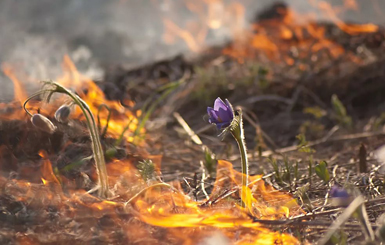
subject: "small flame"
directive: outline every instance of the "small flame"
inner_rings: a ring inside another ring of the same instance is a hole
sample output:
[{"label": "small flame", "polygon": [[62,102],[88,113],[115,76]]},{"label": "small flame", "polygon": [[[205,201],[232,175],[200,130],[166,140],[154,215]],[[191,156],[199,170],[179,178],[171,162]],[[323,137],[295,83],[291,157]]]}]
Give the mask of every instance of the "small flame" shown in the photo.
[{"label": "small flame", "polygon": [[203,41],[201,37],[206,35],[203,34],[207,31],[203,30],[202,29],[202,34],[197,36],[197,37],[194,37],[192,33],[179,27],[179,26],[170,20],[164,18],[163,22],[165,26],[166,30],[164,34],[164,39],[167,44],[171,44],[175,43],[175,37],[178,37],[185,41],[186,44],[192,52],[199,52],[201,49],[200,45],[202,45]]},{"label": "small flame", "polygon": [[5,64],[3,64],[2,67],[2,69],[5,75],[13,82],[14,88],[14,101],[18,101],[22,104],[28,97],[26,92],[22,84],[17,78],[14,74],[11,67],[9,65]]},{"label": "small flame", "polygon": [[178,39],[182,39],[190,50],[191,51],[196,53],[201,52],[204,48],[207,40],[206,40],[210,30],[217,30],[225,26],[236,37],[241,37],[240,33],[243,29],[245,24],[245,10],[244,6],[237,2],[231,2],[227,4],[220,0],[197,0],[199,1],[184,0],[185,5],[189,11],[197,16],[197,20],[193,20],[189,21],[183,25],[166,17],[163,20],[165,31],[163,35],[163,39],[166,44],[175,44]]},{"label": "small flame", "polygon": [[43,178],[41,178],[43,184],[46,185],[48,184],[48,181]]},{"label": "small flame", "polygon": [[[256,235],[250,240],[261,242],[276,240],[286,241],[290,244],[297,244],[297,240],[288,235],[284,234],[279,235],[265,228],[259,223],[253,222],[242,208],[233,202],[223,199],[209,208],[201,208],[199,203],[193,201],[181,192],[177,192],[153,190],[149,190],[144,197],[136,201],[135,206],[140,212],[141,219],[147,223],[157,226],[168,227],[215,227],[225,229],[237,228],[235,229],[247,228],[256,231]],[[255,217],[266,219],[278,219],[300,214],[303,212],[291,195],[274,190],[271,186],[267,186],[261,178],[261,176],[254,176],[250,178],[250,188],[245,188],[244,193],[250,197],[248,207],[252,212]],[[241,173],[234,171],[231,163],[224,161],[218,161],[217,178],[210,199],[214,200],[225,190],[237,189],[241,182]],[[179,189],[178,184],[175,184],[175,188]],[[176,209],[181,210],[176,213]]]},{"label": "small flame", "polygon": [[75,65],[72,61],[68,55],[65,55],[63,59],[63,63],[62,65],[64,73],[62,77],[57,80],[58,83],[66,87],[75,88],[79,89],[82,88],[82,81],[85,79],[82,79]]},{"label": "small flame", "polygon": [[[128,125],[128,129],[124,135],[129,141],[134,140],[128,135],[136,130],[138,122],[137,118],[130,110],[123,106],[120,102],[107,100],[102,90],[91,80],[82,76],[77,70],[74,64],[68,56],[65,55],[63,64],[64,74],[58,81],[61,85],[74,89],[89,106],[95,117],[99,115],[101,127],[104,127],[107,123],[108,111],[99,107],[102,105],[106,105],[111,111],[111,117],[108,126],[108,133],[118,138]],[[76,112],[75,118],[81,116],[81,112],[79,108]],[[87,93],[83,92],[87,89]],[[140,114],[140,110],[136,113]],[[133,104],[132,100],[130,104]]]},{"label": "small flame", "polygon": [[[137,129],[138,120],[131,110],[123,106],[120,102],[107,100],[103,92],[92,80],[85,77],[79,73],[71,59],[66,55],[63,60],[63,75],[57,79],[57,82],[66,87],[73,89],[89,106],[95,118],[99,113],[101,127],[104,127],[107,123],[108,111],[102,108],[101,105],[106,105],[111,111],[111,117],[108,126],[108,133],[118,138],[123,131],[128,127],[123,136],[129,141],[134,141],[130,134]],[[19,101],[21,106],[28,97],[26,92],[23,88],[22,84],[17,78],[12,71],[12,69],[9,65],[3,64],[2,68],[5,74],[11,79],[14,84],[15,90],[15,101]],[[54,103],[44,104],[33,102],[35,101],[30,101],[28,105],[33,112],[39,109],[42,114],[53,115],[57,108],[69,100],[65,97],[59,97]],[[3,113],[0,117],[11,119],[21,119],[25,117],[25,113],[20,113],[21,108],[19,107],[13,110],[9,113]],[[82,113],[80,109],[76,107],[73,117],[78,118],[82,118]],[[126,101],[130,106],[135,104],[131,101]],[[140,115],[140,109],[135,115]],[[4,105],[5,107],[10,105]],[[144,131],[142,128],[142,134]]]},{"label": "small flame", "polygon": [[60,183],[53,171],[51,162],[48,158],[48,156],[46,152],[42,150],[39,153],[43,160],[43,163],[41,171],[43,177],[41,178],[43,182],[44,186],[45,185],[49,183],[54,183],[60,185]]},{"label": "small flame", "polygon": [[[328,3],[324,1],[322,1],[318,3],[319,10],[320,8],[341,30],[351,35],[356,35],[362,33],[370,33],[375,32],[378,30],[378,26],[373,24],[347,24],[345,23],[337,17],[336,10]],[[357,6],[354,0],[349,0],[351,1],[345,1],[345,6],[348,8],[357,8]]]}]

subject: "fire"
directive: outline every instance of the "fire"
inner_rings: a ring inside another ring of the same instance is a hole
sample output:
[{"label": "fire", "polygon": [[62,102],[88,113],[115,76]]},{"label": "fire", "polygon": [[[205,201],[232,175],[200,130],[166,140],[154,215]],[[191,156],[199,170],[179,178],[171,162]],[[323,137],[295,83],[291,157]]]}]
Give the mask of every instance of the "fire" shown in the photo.
[{"label": "fire", "polygon": [[[266,231],[260,223],[253,223],[247,215],[237,203],[228,200],[222,199],[215,203],[212,208],[202,208],[200,204],[187,198],[182,192],[169,193],[168,196],[156,190],[149,190],[146,194],[146,199],[139,199],[135,204],[141,212],[141,219],[148,223],[155,225],[169,227],[196,227],[209,226],[223,228],[244,227],[257,230]],[[247,188],[247,195],[251,196],[250,210],[255,217],[272,220],[285,218],[291,215],[298,215],[303,213],[303,212],[291,195],[275,191],[272,187],[266,186],[260,175],[251,177],[250,176],[251,188]],[[217,178],[214,189],[209,200],[215,200],[225,190],[236,190],[241,183],[241,173],[234,171],[231,163],[224,161],[218,161]],[[175,213],[175,209],[181,207],[184,213]]]},{"label": "fire", "polygon": [[[77,92],[80,96],[89,106],[92,112],[95,116],[99,115],[100,120],[100,124],[102,128],[106,126],[108,120],[108,134],[118,139],[122,132],[125,132],[123,136],[129,142],[133,141],[133,137],[131,134],[136,130],[138,122],[137,116],[142,112],[138,111],[135,116],[131,110],[123,106],[120,102],[107,100],[103,92],[92,80],[81,75],[77,70],[75,66],[69,57],[65,56],[63,60],[63,75],[57,79],[58,83],[64,86],[72,89]],[[12,68],[8,65],[4,64],[2,68],[4,73],[11,79],[14,85],[14,101],[21,106],[28,97],[23,85],[12,72]],[[38,110],[43,113],[49,115],[53,115],[56,109],[63,103],[67,101],[65,97],[61,97],[54,102],[57,104],[44,104],[31,101],[29,104],[34,111]],[[8,113],[3,114],[2,117],[10,119],[20,119],[24,118],[25,114],[19,112],[22,110],[20,106]],[[73,118],[78,118],[83,119],[81,109],[76,108]],[[5,107],[9,107],[9,105],[2,105]],[[110,112],[110,117],[107,116]]]},{"label": "fire", "polygon": [[[101,125],[105,126],[107,123],[108,114],[111,113],[109,122],[108,123],[108,133],[117,138],[119,137],[126,127],[128,127],[128,129],[124,135],[129,141],[133,140],[132,136],[129,136],[130,132],[135,131],[138,123],[137,117],[130,110],[126,108],[120,103],[116,101],[111,101],[107,100],[102,90],[91,80],[82,76],[77,70],[75,66],[69,57],[65,55],[63,65],[64,74],[57,82],[64,86],[69,87],[74,89],[89,106],[94,116],[99,115]],[[81,115],[80,109],[76,110],[77,116]],[[140,111],[138,111],[136,115],[140,115]],[[111,111],[106,110],[106,106]],[[87,93],[83,93],[86,89]]]},{"label": "fire", "polygon": [[[284,62],[289,65],[294,65],[293,58],[289,55],[294,47],[297,51],[295,52],[301,56],[311,55],[325,49],[331,54],[333,58],[337,58],[346,52],[342,46],[334,41],[329,39],[326,34],[326,26],[317,23],[317,17],[312,13],[306,14],[297,12],[287,7],[283,6],[276,10],[279,17],[259,21],[258,23],[253,23],[250,28],[246,27],[245,7],[235,1],[231,1],[227,4],[220,0],[211,0],[191,1],[185,0],[185,6],[190,12],[198,17],[197,21],[188,24],[184,26],[175,22],[168,18],[164,19],[165,32],[164,33],[164,39],[167,44],[174,44],[178,38],[182,39],[193,53],[199,52],[203,50],[210,30],[216,30],[220,28],[227,28],[231,30],[232,44],[223,50],[223,54],[233,58],[243,64],[245,60],[258,58],[267,59],[276,62]],[[323,16],[329,21],[333,23],[344,32],[350,35],[357,35],[363,33],[370,33],[378,31],[378,26],[374,24],[349,24],[342,21],[338,16],[348,10],[359,11],[355,0],[344,0],[343,6],[333,6],[329,3],[325,1],[308,0],[310,4],[319,9]],[[354,56],[351,60],[358,61]]]},{"label": "fire", "polygon": [[2,70],[5,75],[9,77],[9,78],[12,82],[14,86],[14,98],[13,102],[8,104],[4,103],[0,103],[0,120],[1,118],[12,119],[21,119],[25,118],[25,114],[23,113],[19,113],[23,104],[23,103],[27,98],[28,97],[23,85],[19,80],[13,73],[13,69],[10,65],[6,64],[2,64]]},{"label": "fire", "polygon": [[221,0],[200,0],[196,1],[186,0],[184,2],[186,8],[192,13],[198,16],[198,20],[192,20],[188,21],[183,25],[174,21],[168,17],[164,17],[163,21],[165,29],[163,36],[165,43],[170,45],[176,43],[178,39],[182,39],[191,51],[196,53],[201,52],[204,48],[209,34],[211,30],[216,30],[225,26],[228,28],[230,33],[235,36],[240,33],[243,28],[244,28],[245,22],[244,18],[245,12],[244,6],[235,1],[228,3],[228,4]]},{"label": "fire", "polygon": [[[332,21],[342,30],[347,33],[351,35],[356,35],[362,33],[370,33],[374,32],[378,30],[378,26],[373,24],[360,24],[362,25],[354,24],[347,24],[343,22],[343,21],[339,19],[336,13],[337,12],[329,3],[322,1],[320,1],[317,6],[325,13],[325,15],[329,17],[331,21]],[[353,0],[346,0],[345,3],[344,7],[347,9],[353,9],[357,10],[357,5],[355,1]],[[344,9],[340,10],[343,11]]]},{"label": "fire", "polygon": [[[138,169],[137,160],[130,156],[122,160],[110,159],[107,166],[108,184],[114,195],[105,201],[95,196],[92,189],[86,185],[95,182],[96,171],[91,167],[87,173],[80,172],[73,175],[62,173],[58,166],[59,155],[76,143],[68,141],[64,143],[60,150],[47,151],[39,149],[38,154],[32,154],[34,164],[20,166],[16,171],[20,178],[6,178],[0,175],[0,195],[9,195],[26,210],[38,215],[36,227],[28,227],[36,235],[21,235],[17,241],[24,244],[57,243],[57,233],[40,238],[38,232],[45,227],[54,226],[53,230],[62,232],[61,237],[68,239],[81,231],[81,237],[87,243],[94,242],[95,237],[106,243],[156,243],[160,240],[172,244],[199,244],[209,237],[219,234],[225,237],[233,244],[301,244],[296,238],[288,233],[288,229],[272,230],[255,220],[281,220],[304,214],[294,197],[286,192],[276,190],[271,186],[265,183],[261,175],[249,176],[249,186],[240,190],[242,174],[234,170],[230,162],[218,161],[215,183],[208,200],[195,200],[184,192],[180,182],[163,183],[160,179],[160,168],[161,156],[144,156],[155,161],[154,173],[157,177],[147,181]],[[209,33],[227,25],[234,37],[233,43],[221,52],[226,55],[235,59],[241,63],[249,59],[263,58],[270,61],[292,65],[303,58],[321,51],[327,51],[334,59],[347,52],[342,46],[327,37],[326,26],[318,24],[313,14],[300,14],[289,8],[282,7],[277,10],[278,17],[262,20],[251,25],[249,29],[245,28],[245,7],[235,1],[209,0],[190,1],[186,0],[185,5],[190,12],[199,15],[199,22],[177,23],[168,18],[162,19],[165,27],[164,40],[171,45],[181,38],[193,52],[202,52]],[[89,106],[92,112],[98,119],[100,130],[107,126],[107,133],[111,138],[116,139],[122,136],[129,142],[133,141],[133,132],[137,129],[140,112],[134,113],[119,102],[109,100],[95,82],[81,75],[69,57],[65,56],[63,62],[63,75],[57,79],[59,83],[75,91]],[[338,16],[348,9],[358,11],[357,3],[353,0],[345,0],[343,6],[332,6],[326,2],[308,0],[342,31],[350,35],[374,32],[378,30],[378,26],[371,24],[349,24],[342,21]],[[27,91],[8,65],[3,65],[2,70],[14,84],[14,104],[0,105],[0,109],[12,108],[1,115],[1,120],[26,120],[21,106],[27,97]],[[58,97],[48,104],[39,101],[28,104],[31,110],[50,116],[61,105],[68,102],[65,97]],[[1,166],[7,166],[4,155],[10,150],[1,146]],[[77,108],[72,115],[72,119],[84,120],[81,111]],[[28,135],[23,134],[19,143],[21,146],[28,140]],[[240,199],[249,200],[244,209],[240,204]],[[13,155],[12,160],[17,165],[18,159]],[[46,136],[47,141],[54,140]],[[47,209],[57,210],[52,212]]]},{"label": "fire", "polygon": [[[39,211],[43,207],[47,206],[54,207],[65,217],[71,217],[74,221],[89,222],[90,227],[109,216],[109,229],[100,232],[104,235],[117,228],[131,237],[135,234],[141,239],[150,238],[155,239],[153,231],[157,227],[169,228],[163,231],[165,236],[178,244],[196,244],[218,232],[221,233],[236,244],[300,244],[298,240],[292,236],[284,233],[270,230],[259,223],[253,221],[237,203],[236,193],[225,198],[218,199],[218,195],[225,190],[224,186],[235,190],[240,183],[241,174],[233,170],[230,162],[219,161],[215,189],[210,198],[213,202],[210,206],[205,202],[197,202],[190,199],[181,189],[178,183],[171,183],[170,187],[149,188],[148,184],[144,183],[136,169],[130,162],[116,161],[108,165],[108,172],[111,173],[110,184],[114,188],[116,196],[113,200],[100,200],[81,190],[67,190],[67,194],[63,191],[62,186],[68,186],[69,182],[63,178],[63,182],[58,181],[45,152],[40,152],[43,162],[41,176],[42,184],[37,184],[15,179],[10,181],[0,176],[0,186],[7,186],[5,190],[10,193],[24,203],[29,203],[28,209]],[[267,219],[278,219],[304,213],[290,195],[275,190],[264,183],[260,176],[254,176],[249,178],[251,182],[249,192],[253,199],[252,208],[260,210],[253,214],[256,218]],[[135,219],[122,219],[125,215],[135,216]],[[135,198],[138,190],[148,189]],[[135,233],[132,233],[132,227],[136,227]],[[148,225],[155,227],[149,230]],[[126,200],[132,200],[128,204]],[[64,234],[68,231],[63,229]],[[82,235],[88,237],[87,233]]]},{"label": "fire", "polygon": [[[240,42],[236,41],[229,47],[224,49],[223,53],[238,60],[241,64],[246,59],[254,58],[264,54],[269,60],[277,62],[282,62],[282,58],[289,65],[293,65],[293,59],[288,55],[293,47],[297,50],[298,58],[303,58],[309,55],[314,54],[322,50],[327,50],[335,59],[346,52],[344,48],[340,45],[331,40],[326,37],[326,28],[316,23],[312,15],[301,15],[290,9],[283,8],[277,10],[281,16],[278,18],[269,19],[253,24],[252,29],[245,34],[250,37]],[[324,2],[320,2],[319,8],[327,11],[330,18],[340,29],[351,35],[367,32],[373,32],[377,31],[378,27],[372,24],[362,25],[357,25],[347,24],[338,19],[330,5]]]},{"label": "fire", "polygon": [[54,173],[53,172],[52,165],[50,161],[46,152],[44,151],[40,151],[39,155],[42,157],[43,161],[43,163],[41,171],[43,177],[42,178],[41,177],[43,184],[54,183],[60,185],[60,183],[58,179]]},{"label": "fire", "polygon": [[[64,217],[70,217],[77,222],[84,222],[92,227],[104,217],[109,217],[111,227],[101,234],[108,236],[113,229],[120,228],[125,235],[134,239],[134,235],[141,234],[141,238],[157,239],[149,229],[162,229],[166,228],[167,237],[178,244],[196,244],[219,232],[236,244],[269,244],[274,243],[299,244],[297,239],[288,234],[271,230],[250,218],[249,213],[256,218],[273,220],[284,219],[304,213],[291,195],[278,191],[264,183],[261,176],[249,176],[249,188],[244,188],[242,192],[250,197],[246,210],[240,206],[239,189],[241,182],[241,174],[233,170],[231,163],[219,160],[215,184],[209,200],[205,201],[195,201],[183,191],[178,182],[164,183],[156,179],[145,181],[131,159],[121,160],[114,160],[107,165],[109,185],[114,195],[110,200],[102,200],[78,187],[77,181],[63,174],[55,163],[59,156],[55,153],[39,150],[40,168],[26,166],[19,169],[22,179],[8,179],[0,176],[0,186],[6,187],[0,189],[0,194],[9,193],[16,200],[26,205],[31,212],[41,212],[46,207],[51,207]],[[107,106],[111,112],[108,129],[108,133],[113,137],[117,138],[128,123],[131,131],[136,129],[137,119],[131,112],[116,101],[108,101],[100,88],[92,81],[81,76],[70,59],[66,56],[63,63],[65,73],[57,81],[76,91],[89,106],[94,114],[99,116],[101,125],[106,125],[108,116],[108,110],[100,110],[102,104]],[[48,104],[31,103],[32,110],[37,110],[49,116],[66,100],[60,96]],[[15,100],[25,99],[27,93],[8,67],[5,72],[15,84]],[[38,237],[21,237],[18,242],[36,244],[41,242]],[[149,156],[155,163],[155,174],[160,174],[160,156]],[[73,118],[83,119],[80,112],[76,110]],[[135,218],[127,220],[121,218],[128,215]],[[96,171],[92,170],[91,179],[95,179]],[[63,148],[71,146],[72,142],[66,142]],[[21,107],[13,113],[22,114]],[[44,225],[45,218],[40,219],[40,225]],[[139,229],[132,233],[133,226]],[[55,230],[65,229],[59,226]],[[23,116],[18,120],[26,120]]]},{"label": "fire", "polygon": [[15,75],[13,74],[12,69],[11,67],[6,64],[2,64],[2,69],[5,75],[6,75],[10,78],[13,83],[14,87],[14,100],[19,102],[22,103],[28,98],[26,91],[23,88],[23,87],[21,83]]},{"label": "fire", "polygon": [[182,39],[184,40],[187,45],[193,52],[197,52],[201,51],[201,47],[200,46],[204,43],[204,39],[206,34],[207,29],[198,30],[196,34],[197,35],[195,38],[194,34],[189,31],[184,30],[176,25],[175,23],[169,20],[165,19],[164,24],[166,29],[166,33],[164,35],[164,39],[166,43],[171,44],[175,42],[175,36],[177,36]]}]

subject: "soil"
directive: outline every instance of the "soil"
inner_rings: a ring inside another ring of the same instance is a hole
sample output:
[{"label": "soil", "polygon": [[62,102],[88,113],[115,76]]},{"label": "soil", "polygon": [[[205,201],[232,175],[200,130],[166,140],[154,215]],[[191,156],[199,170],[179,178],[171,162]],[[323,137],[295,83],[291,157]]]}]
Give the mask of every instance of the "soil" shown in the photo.
[{"label": "soil", "polygon": [[[307,60],[292,65],[248,59],[242,64],[220,53],[221,48],[213,48],[197,60],[186,60],[180,56],[133,70],[126,70],[118,67],[107,71],[106,77],[97,83],[110,100],[120,100],[124,105],[127,100],[135,101],[134,111],[150,103],[160,100],[147,123],[146,144],[141,150],[139,146],[121,147],[121,157],[137,163],[150,155],[162,155],[161,167],[162,177],[165,181],[179,181],[186,193],[190,193],[193,199],[202,200],[204,194],[199,191],[198,181],[202,176],[200,161],[206,161],[202,146],[206,146],[219,159],[231,160],[236,170],[241,170],[235,142],[228,136],[222,141],[218,131],[204,120],[206,109],[217,97],[228,98],[233,105],[242,107],[245,115],[244,121],[246,142],[250,152],[250,174],[265,174],[264,180],[277,189],[291,193],[311,216],[305,219],[308,223],[293,227],[300,231],[302,239],[314,242],[323,236],[336,217],[344,210],[325,203],[325,198],[333,184],[349,186],[358,191],[367,199],[366,207],[371,226],[377,228],[376,222],[382,213],[384,186],[384,173],[373,153],[385,142],[384,122],[385,90],[384,30],[380,29],[375,33],[351,36],[337,31],[335,26],[324,24],[333,40],[347,50],[340,58],[332,59],[320,53],[317,61]],[[141,244],[158,241],[162,244],[178,244],[181,238],[171,240],[169,234],[179,231],[150,226],[127,214],[119,216],[119,209],[115,210],[118,222],[106,213],[95,211],[98,216],[81,217],[82,207],[75,203],[68,202],[57,208],[54,203],[66,201],[45,198],[46,188],[40,187],[42,162],[39,153],[42,149],[47,152],[53,169],[63,170],[70,164],[91,155],[90,141],[83,123],[75,122],[76,127],[61,125],[55,134],[51,135],[39,131],[27,120],[2,120],[0,126],[1,175],[0,180],[0,219],[4,221],[1,225],[0,244],[13,244],[17,241],[46,244],[90,243]],[[63,172],[64,177],[77,183],[75,189],[87,191],[93,188],[94,174],[93,161],[87,161],[80,166]],[[365,237],[358,222],[351,218],[345,230],[349,243],[363,241]],[[23,188],[14,184],[13,179],[29,181],[41,194],[40,202],[27,203],[30,198]],[[313,167],[326,160],[331,179],[327,184],[313,171],[309,177],[309,164],[311,160]],[[333,95],[337,96],[352,119],[352,125],[344,125],[331,101]],[[175,118],[173,112],[178,112],[181,116],[202,141],[202,145],[194,143]],[[119,228],[119,221],[126,226],[135,224],[143,234],[143,241],[135,241]],[[291,171],[297,162],[299,175],[294,178],[293,174],[278,176],[271,163],[272,158],[276,158],[281,174],[285,172],[285,163],[289,162]],[[301,133],[306,136],[308,146],[315,150],[312,154],[299,151],[297,135]],[[179,80],[181,84],[166,97],[162,98],[165,85]],[[216,173],[205,173],[210,176],[205,179],[207,191],[211,192]],[[108,148],[115,139],[107,138],[102,139],[103,147]],[[307,113],[310,108],[316,108],[322,115]],[[97,203],[101,201],[95,197],[83,203]],[[297,70],[304,63],[311,64],[304,70]],[[16,193],[24,196],[27,200],[18,200]],[[44,239],[37,239],[37,234],[44,234]],[[271,224],[273,228],[279,229],[279,224]],[[250,69],[255,68],[259,71],[253,74]],[[61,236],[55,236],[62,227]]]}]

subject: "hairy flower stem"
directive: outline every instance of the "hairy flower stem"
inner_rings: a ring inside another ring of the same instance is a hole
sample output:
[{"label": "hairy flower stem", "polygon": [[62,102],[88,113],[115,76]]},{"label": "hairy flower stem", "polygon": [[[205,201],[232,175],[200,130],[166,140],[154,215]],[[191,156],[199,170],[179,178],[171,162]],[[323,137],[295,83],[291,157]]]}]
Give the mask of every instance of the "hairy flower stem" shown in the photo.
[{"label": "hairy flower stem", "polygon": [[95,162],[98,178],[98,184],[100,185],[98,191],[98,195],[103,198],[107,198],[109,193],[108,186],[108,178],[103,149],[101,145],[100,138],[94,116],[91,111],[87,104],[78,96],[69,90],[60,85],[56,83],[52,83],[60,90],[58,92],[64,93],[68,95],[81,109],[86,119],[89,130],[91,141],[92,143],[93,155]]},{"label": "hairy flower stem", "polygon": [[23,104],[23,107],[27,114],[31,117],[33,116],[26,107],[28,102],[33,98],[40,95],[47,93],[55,92],[52,90],[42,90],[34,94],[28,98],[26,100]]},{"label": "hairy flower stem", "polygon": [[67,94],[80,108],[85,116],[92,144],[93,156],[95,163],[97,172],[99,188],[98,189],[98,195],[103,198],[107,198],[109,194],[108,185],[108,179],[106,166],[104,157],[104,153],[101,144],[97,126],[93,115],[90,109],[86,103],[78,96],[74,93],[57,83],[49,81],[45,83],[56,88],[49,91],[52,93],[57,92]]},{"label": "hairy flower stem", "polygon": [[245,192],[246,188],[248,188],[248,179],[249,173],[248,164],[247,151],[246,144],[244,140],[244,133],[242,115],[242,111],[238,109],[238,115],[234,119],[235,123],[234,124],[230,126],[230,132],[237,142],[239,149],[241,157],[242,169],[242,187],[241,191],[242,207],[246,208],[246,204],[250,204],[248,196]]}]

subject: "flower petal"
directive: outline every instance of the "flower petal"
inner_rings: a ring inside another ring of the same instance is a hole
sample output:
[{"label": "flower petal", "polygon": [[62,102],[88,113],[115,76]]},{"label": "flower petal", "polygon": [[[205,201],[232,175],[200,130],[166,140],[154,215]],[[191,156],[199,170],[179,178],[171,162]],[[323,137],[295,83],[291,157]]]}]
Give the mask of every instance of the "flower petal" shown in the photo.
[{"label": "flower petal", "polygon": [[228,100],[226,98],[225,102],[227,106],[230,110],[232,115],[232,119],[234,116],[234,111],[232,106]]},{"label": "flower petal", "polygon": [[331,197],[336,198],[349,198],[350,196],[346,190],[343,188],[335,185],[331,188],[330,195]]},{"label": "flower petal", "polygon": [[207,112],[209,116],[209,123],[217,123],[219,122],[218,118],[217,113],[213,108],[209,107],[207,107]]},{"label": "flower petal", "polygon": [[226,104],[224,104],[226,108],[227,109],[223,109],[222,105],[218,110],[218,116],[221,120],[221,122],[231,122],[233,120],[234,116],[233,112],[232,107],[228,101],[229,100],[226,100]]},{"label": "flower petal", "polygon": [[231,115],[227,109],[227,111],[222,109],[221,107],[217,112],[216,111],[218,117],[219,122],[231,122],[232,120]]},{"label": "flower petal", "polygon": [[220,98],[219,97],[215,100],[214,104],[214,108],[209,107],[207,108],[207,112],[209,116],[209,123],[216,124],[216,125],[218,129],[222,129],[228,127],[232,122],[234,118],[234,113],[231,104],[226,99],[226,103]]},{"label": "flower petal", "polygon": [[219,97],[215,100],[214,105],[214,109],[215,111],[219,111],[219,109],[226,110],[229,108],[227,106]]},{"label": "flower petal", "polygon": [[228,122],[224,122],[222,123],[216,123],[217,129],[219,130],[227,127],[231,124]]}]

